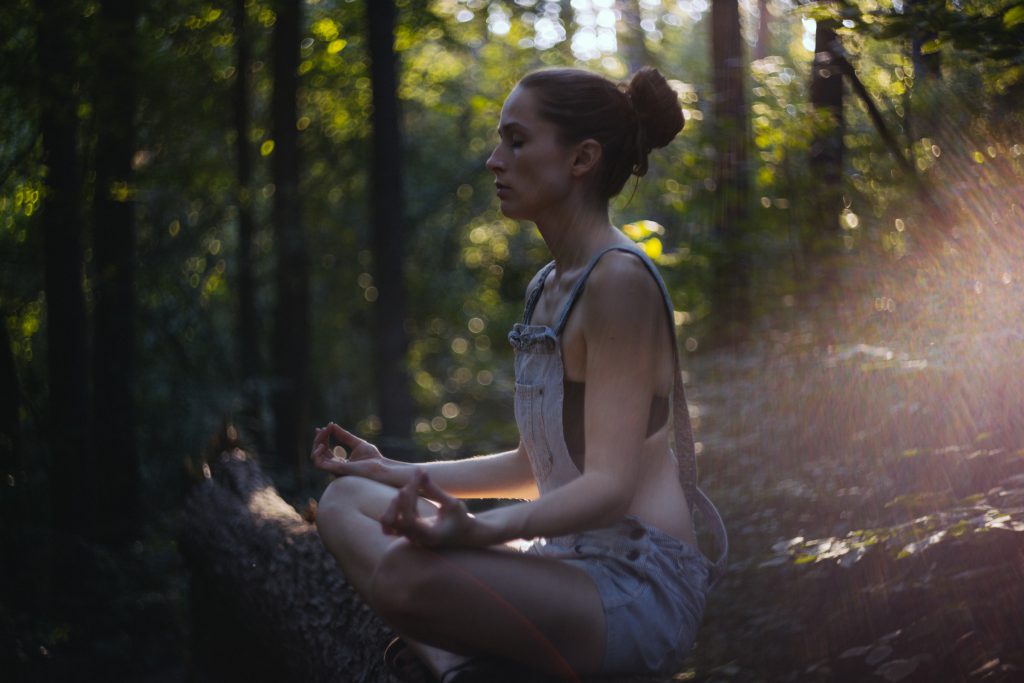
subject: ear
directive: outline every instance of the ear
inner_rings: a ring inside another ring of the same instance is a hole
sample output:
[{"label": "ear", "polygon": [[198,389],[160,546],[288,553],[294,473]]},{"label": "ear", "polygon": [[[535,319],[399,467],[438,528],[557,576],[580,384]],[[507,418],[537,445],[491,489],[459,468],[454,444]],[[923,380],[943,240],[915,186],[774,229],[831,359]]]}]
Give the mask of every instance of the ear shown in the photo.
[{"label": "ear", "polygon": [[602,156],[602,147],[596,140],[588,138],[577,144],[572,162],[571,171],[574,176],[581,177],[586,175],[598,166]]}]

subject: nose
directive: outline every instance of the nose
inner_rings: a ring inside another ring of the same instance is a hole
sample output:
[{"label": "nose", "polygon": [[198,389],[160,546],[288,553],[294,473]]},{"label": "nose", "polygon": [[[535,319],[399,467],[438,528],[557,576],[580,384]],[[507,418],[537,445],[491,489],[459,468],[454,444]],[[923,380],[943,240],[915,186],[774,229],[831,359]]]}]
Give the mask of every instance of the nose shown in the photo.
[{"label": "nose", "polygon": [[500,145],[495,147],[485,163],[486,168],[492,173],[496,174],[504,168],[504,164],[500,157],[499,153]]}]

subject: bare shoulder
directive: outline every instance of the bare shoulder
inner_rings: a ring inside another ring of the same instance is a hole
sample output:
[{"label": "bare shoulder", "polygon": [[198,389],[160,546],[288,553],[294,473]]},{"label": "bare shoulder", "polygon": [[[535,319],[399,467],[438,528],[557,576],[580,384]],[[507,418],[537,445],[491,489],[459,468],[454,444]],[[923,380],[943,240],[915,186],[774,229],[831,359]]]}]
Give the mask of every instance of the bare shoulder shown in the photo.
[{"label": "bare shoulder", "polygon": [[590,275],[586,283],[584,300],[587,318],[595,322],[604,322],[611,316],[620,324],[649,325],[652,315],[661,315],[664,308],[663,298],[656,280],[640,257],[629,252],[615,251],[603,256]]}]

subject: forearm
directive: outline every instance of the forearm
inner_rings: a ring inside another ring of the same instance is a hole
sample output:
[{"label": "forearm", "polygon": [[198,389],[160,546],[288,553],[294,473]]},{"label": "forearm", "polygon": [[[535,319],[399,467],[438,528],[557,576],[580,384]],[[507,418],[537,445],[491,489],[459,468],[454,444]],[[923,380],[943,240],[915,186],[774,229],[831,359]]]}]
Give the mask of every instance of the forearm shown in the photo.
[{"label": "forearm", "polygon": [[593,472],[584,475],[534,501],[512,505],[484,512],[476,517],[480,523],[480,545],[495,545],[514,539],[559,536],[614,524],[628,512],[630,501],[630,488],[608,474]]},{"label": "forearm", "polygon": [[526,453],[521,449],[459,460],[419,463],[405,463],[397,461],[388,461],[388,465],[372,475],[373,479],[396,488],[404,486],[412,480],[417,470],[425,470],[436,484],[453,496],[460,498],[489,498],[532,499],[537,497],[538,493]]},{"label": "forearm", "polygon": [[461,460],[437,461],[413,467],[424,467],[433,481],[450,494],[460,498],[502,498],[531,500],[537,497],[538,492],[526,452],[520,449],[489,455],[483,455]]}]

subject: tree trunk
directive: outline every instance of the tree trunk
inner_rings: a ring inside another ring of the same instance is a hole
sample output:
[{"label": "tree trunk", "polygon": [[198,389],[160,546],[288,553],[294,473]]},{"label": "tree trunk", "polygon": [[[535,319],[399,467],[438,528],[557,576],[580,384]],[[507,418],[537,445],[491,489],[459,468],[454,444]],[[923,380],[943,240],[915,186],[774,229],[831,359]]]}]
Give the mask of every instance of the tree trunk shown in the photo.
[{"label": "tree trunk", "polygon": [[629,73],[633,74],[645,66],[653,66],[650,54],[646,47],[645,33],[641,25],[641,18],[638,0],[616,0],[615,5],[621,24],[621,29],[617,32],[620,45],[619,53],[624,55]]},{"label": "tree trunk", "polygon": [[742,49],[743,42],[737,0],[713,0],[711,8],[713,89],[713,133],[715,149],[713,236],[715,243],[715,256],[712,268],[712,300],[714,320],[714,344],[732,344],[743,337],[751,316],[750,299],[750,259],[745,242],[745,232],[748,213],[749,185],[747,174],[748,127],[743,76],[745,65]]},{"label": "tree trunk", "polygon": [[94,294],[94,336],[92,365],[96,411],[94,429],[98,477],[105,490],[97,502],[101,526],[116,537],[125,535],[138,519],[139,462],[135,441],[134,367],[135,351],[135,302],[134,293],[135,223],[131,165],[134,149],[136,82],[135,24],[138,16],[138,0],[104,0],[100,8],[95,105],[97,131],[93,212]]},{"label": "tree trunk", "polygon": [[251,53],[249,36],[246,26],[246,0],[235,0],[233,21],[237,47],[236,60],[236,78],[233,91],[233,103],[236,138],[236,156],[238,223],[238,252],[237,257],[238,279],[237,340],[238,366],[244,385],[260,372],[257,320],[255,301],[255,285],[253,253],[254,223],[252,213],[252,193],[251,189],[252,165],[250,126]]},{"label": "tree trunk", "polygon": [[277,3],[277,15],[273,33],[274,84],[272,98],[273,137],[275,145],[272,156],[272,174],[275,190],[272,212],[276,245],[276,270],[277,304],[275,316],[274,354],[276,387],[274,391],[275,445],[280,463],[292,467],[297,477],[301,477],[311,436],[308,432],[310,328],[308,266],[307,248],[301,218],[298,190],[299,171],[297,117],[297,99],[301,14],[301,0],[283,0]]},{"label": "tree trunk", "polygon": [[768,0],[758,0],[758,25],[757,38],[754,49],[754,60],[762,59],[770,54],[771,32],[770,33],[771,14],[768,8]]},{"label": "tree trunk", "polygon": [[13,588],[10,577],[17,576],[18,554],[14,540],[19,530],[29,519],[28,499],[26,495],[25,464],[22,459],[20,417],[22,394],[18,379],[4,311],[0,311],[0,520],[0,551],[3,555],[0,565],[0,577],[5,585],[0,591],[6,603],[10,606]]},{"label": "tree trunk", "polygon": [[[929,80],[941,80],[941,51],[923,52],[924,45],[936,37],[934,33],[917,27],[912,32],[912,61],[914,69],[914,77],[922,82]],[[922,13],[922,5],[926,4],[928,0],[905,0],[904,9],[905,13],[914,21],[914,15]]]},{"label": "tree trunk", "polygon": [[843,77],[837,61],[840,49],[839,38],[836,33],[836,21],[823,20],[816,23],[815,50],[810,88],[810,100],[816,115],[814,137],[811,143],[809,160],[812,176],[818,183],[816,190],[810,193],[812,223],[801,241],[805,257],[810,259],[826,245],[836,246],[839,236],[839,215],[842,209],[842,184],[844,119],[843,114]]},{"label": "tree trunk", "polygon": [[322,544],[314,526],[282,500],[253,457],[222,442],[230,450],[212,458],[204,480],[192,490],[185,505],[180,545],[192,578],[190,590],[195,677],[200,680],[358,681],[384,683],[388,678],[380,657],[391,633],[345,581],[339,568]]},{"label": "tree trunk", "polygon": [[413,416],[408,377],[405,366],[408,341],[405,329],[406,297],[404,274],[404,255],[401,136],[396,55],[394,51],[395,8],[392,0],[367,0],[367,9],[373,102],[372,127],[371,206],[375,268],[374,283],[379,294],[376,304],[375,359],[378,393],[378,409],[381,426],[380,445],[394,454],[408,458],[411,454],[409,435]]},{"label": "tree trunk", "polygon": [[0,387],[4,387],[0,394],[0,485],[6,489],[23,486],[24,464],[21,459],[21,434],[19,413],[21,408],[21,390],[19,384],[5,314],[0,319]]},{"label": "tree trunk", "polygon": [[39,0],[36,49],[39,68],[39,104],[43,162],[46,166],[45,193],[40,219],[44,237],[45,288],[47,311],[47,358],[49,383],[50,423],[48,427],[51,449],[50,475],[51,501],[54,527],[67,532],[84,533],[91,531],[94,520],[93,450],[89,432],[90,408],[86,317],[82,286],[82,254],[81,185],[78,152],[75,52],[71,32],[81,18],[70,4],[59,0]]}]

